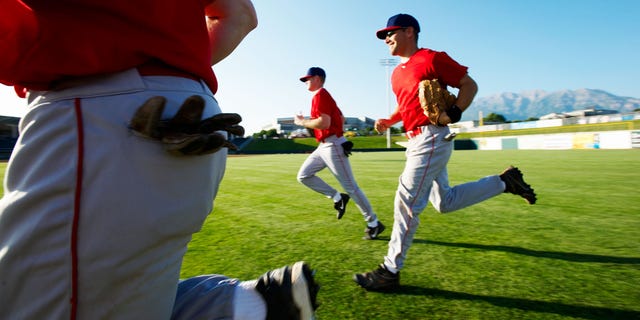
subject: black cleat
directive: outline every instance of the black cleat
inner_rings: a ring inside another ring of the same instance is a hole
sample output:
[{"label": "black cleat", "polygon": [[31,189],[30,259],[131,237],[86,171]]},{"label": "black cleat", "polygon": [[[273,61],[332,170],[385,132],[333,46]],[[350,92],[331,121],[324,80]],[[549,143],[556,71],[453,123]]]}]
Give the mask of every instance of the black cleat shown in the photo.
[{"label": "black cleat", "polygon": [[399,281],[399,272],[395,274],[387,270],[383,263],[377,269],[370,272],[359,274],[354,275],[354,281],[363,288],[370,291],[390,291],[396,289],[400,286]]},{"label": "black cleat", "polygon": [[376,227],[368,227],[368,225],[364,231],[365,235],[364,235],[363,239],[367,240],[371,240],[376,239],[379,235],[381,233],[385,230],[385,226],[379,221]]},{"label": "black cleat", "polygon": [[337,215],[337,219],[341,219],[344,214],[346,210],[346,206],[350,199],[350,196],[347,194],[341,193],[341,199],[337,202],[334,203],[334,209],[338,211]]},{"label": "black cleat", "polygon": [[510,166],[500,174],[500,178],[504,181],[505,185],[505,193],[511,193],[522,197],[530,204],[535,204],[537,198],[533,188],[523,180],[523,176],[521,172],[517,167]]},{"label": "black cleat", "polygon": [[281,268],[269,271],[257,279],[256,289],[263,297],[267,306],[267,320],[278,320],[282,319],[301,320],[309,320],[314,318],[315,311],[318,307],[316,300],[317,294],[319,290],[319,286],[314,279],[314,274],[306,263],[301,261],[289,266],[285,266]]}]

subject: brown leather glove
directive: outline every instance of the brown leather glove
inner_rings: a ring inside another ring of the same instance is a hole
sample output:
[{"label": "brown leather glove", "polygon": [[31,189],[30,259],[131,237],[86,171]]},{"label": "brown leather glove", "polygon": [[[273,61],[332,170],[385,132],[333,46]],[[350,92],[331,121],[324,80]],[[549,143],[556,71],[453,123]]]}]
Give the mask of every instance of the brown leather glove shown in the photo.
[{"label": "brown leather glove", "polygon": [[427,115],[432,124],[440,126],[445,126],[452,122],[446,111],[454,106],[457,98],[447,90],[443,89],[436,78],[432,80],[424,80],[420,82],[418,95],[420,100],[420,103],[424,111],[425,115]]}]

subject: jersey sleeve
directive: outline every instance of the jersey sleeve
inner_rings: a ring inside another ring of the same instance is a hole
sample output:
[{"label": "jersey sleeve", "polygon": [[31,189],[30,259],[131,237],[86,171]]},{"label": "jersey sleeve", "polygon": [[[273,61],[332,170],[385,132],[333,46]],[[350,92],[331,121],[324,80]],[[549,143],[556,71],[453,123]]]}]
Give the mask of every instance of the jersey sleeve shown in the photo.
[{"label": "jersey sleeve", "polygon": [[435,56],[433,62],[435,69],[438,74],[438,79],[439,79],[449,86],[459,88],[460,80],[466,75],[468,71],[468,67],[464,66],[460,64],[454,60],[445,52],[438,52]]}]

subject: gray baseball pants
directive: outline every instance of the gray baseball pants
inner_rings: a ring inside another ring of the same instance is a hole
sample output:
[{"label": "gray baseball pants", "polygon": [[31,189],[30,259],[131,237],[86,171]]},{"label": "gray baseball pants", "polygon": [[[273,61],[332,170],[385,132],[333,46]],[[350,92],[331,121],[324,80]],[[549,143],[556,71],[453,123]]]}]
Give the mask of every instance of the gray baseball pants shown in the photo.
[{"label": "gray baseball pants", "polygon": [[206,100],[205,118],[221,112],[217,102],[205,83],[183,78],[163,76],[142,77],[133,69],[87,82],[83,85],[60,91],[30,92],[28,112],[20,122],[20,138],[9,162],[4,182],[4,196],[0,202],[0,319],[70,319],[74,294],[77,319],[144,319],[199,318],[193,315],[216,315],[217,319],[231,319],[233,294],[237,282],[222,276],[200,277],[178,283],[182,260],[192,235],[200,229],[210,211],[225,169],[227,149],[210,155],[178,158],[168,154],[158,142],[137,136],[127,126],[136,109],[150,97],[160,95],[168,99],[164,117],[172,116],[184,100],[195,93]]},{"label": "gray baseball pants", "polygon": [[446,167],[453,150],[453,142],[443,139],[450,131],[448,127],[440,127],[432,125],[423,127],[423,132],[409,140],[406,152],[406,162],[404,170],[401,174],[394,202],[394,223],[387,253],[384,264],[391,269],[399,270],[402,268],[420,221],[419,216],[430,201],[438,212],[445,213],[457,210],[474,204],[503,193],[505,187],[499,176],[489,176],[476,181],[450,187]]},{"label": "gray baseball pants", "polygon": [[316,150],[305,160],[298,173],[297,179],[306,186],[315,191],[331,198],[337,193],[336,189],[332,187],[315,174],[326,168],[335,176],[344,190],[353,200],[367,222],[374,222],[377,218],[368,199],[359,187],[355,180],[348,157],[344,153],[343,148],[341,144],[347,141],[345,137],[341,137],[331,136],[317,146]]}]

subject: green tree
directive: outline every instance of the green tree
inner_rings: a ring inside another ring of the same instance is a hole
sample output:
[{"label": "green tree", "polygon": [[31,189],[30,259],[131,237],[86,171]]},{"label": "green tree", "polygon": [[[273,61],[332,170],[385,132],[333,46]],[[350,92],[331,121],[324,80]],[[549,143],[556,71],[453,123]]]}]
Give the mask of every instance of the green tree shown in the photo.
[{"label": "green tree", "polygon": [[507,122],[506,118],[502,115],[494,113],[491,113],[484,117],[483,120],[485,123],[505,123]]},{"label": "green tree", "polygon": [[276,129],[271,129],[269,130],[261,130],[260,132],[256,133],[253,134],[253,137],[256,138],[268,138],[279,137],[279,136]]},{"label": "green tree", "polygon": [[375,131],[373,127],[366,127],[366,128],[358,130],[357,133],[361,136],[370,136],[375,134]]}]

